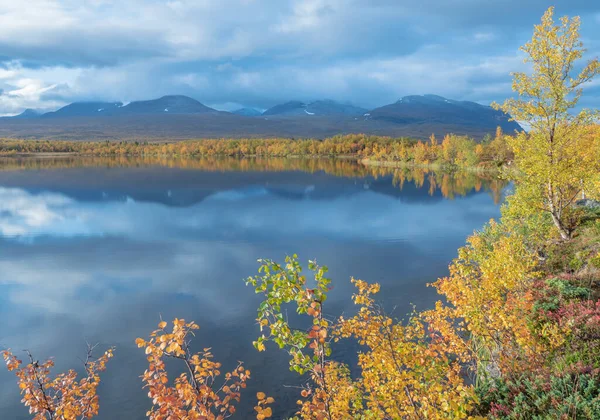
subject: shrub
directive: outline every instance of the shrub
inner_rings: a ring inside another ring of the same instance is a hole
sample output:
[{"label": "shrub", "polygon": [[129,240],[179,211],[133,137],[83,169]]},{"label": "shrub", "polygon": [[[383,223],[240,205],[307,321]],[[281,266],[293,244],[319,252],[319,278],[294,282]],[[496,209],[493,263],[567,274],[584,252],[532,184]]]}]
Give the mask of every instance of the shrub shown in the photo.
[{"label": "shrub", "polygon": [[502,378],[486,383],[477,389],[480,402],[475,414],[487,416],[492,419],[591,419],[600,418],[600,378],[598,371],[594,371],[588,368],[581,368],[577,371],[557,376],[551,376],[523,377],[512,380]]},{"label": "shrub", "polygon": [[598,269],[600,269],[600,252],[594,256],[590,258],[590,264],[594,267]]}]

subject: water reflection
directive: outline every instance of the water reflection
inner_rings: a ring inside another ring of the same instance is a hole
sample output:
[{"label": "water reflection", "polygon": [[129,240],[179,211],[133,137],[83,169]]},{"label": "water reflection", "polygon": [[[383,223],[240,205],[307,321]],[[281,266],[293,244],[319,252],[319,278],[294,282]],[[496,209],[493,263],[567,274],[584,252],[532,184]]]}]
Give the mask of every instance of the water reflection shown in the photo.
[{"label": "water reflection", "polygon": [[[382,283],[384,304],[397,307],[398,317],[410,311],[410,302],[424,309],[437,298],[424,284],[445,273],[447,265],[467,235],[498,214],[496,181],[469,174],[444,174],[432,172],[365,168],[351,161],[319,160],[168,161],[115,159],[66,159],[4,161],[0,175],[0,332],[0,345],[33,350],[39,358],[55,355],[58,370],[73,366],[84,351],[84,340],[117,346],[117,352],[100,388],[101,418],[143,419],[148,402],[139,380],[145,360],[132,341],[153,329],[160,313],[164,318],[182,317],[196,320],[201,326],[196,347],[211,346],[226,368],[242,358],[254,373],[239,419],[252,412],[252,396],[259,389],[277,397],[276,418],[294,411],[296,391],[279,385],[294,383],[295,376],[287,372],[287,362],[278,351],[257,354],[250,344],[257,331],[253,321],[258,298],[241,280],[256,271],[256,258],[267,257],[278,259],[296,251],[304,261],[312,257],[329,266],[335,285],[327,310],[332,315],[351,311],[349,276]],[[0,373],[0,410],[3,418],[29,418],[21,406],[13,377],[2,369]],[[336,353],[345,356],[343,347]]]},{"label": "water reflection", "polygon": [[255,158],[246,158],[240,159],[228,157],[219,158],[211,157],[189,158],[131,157],[122,156],[105,158],[91,157],[61,157],[37,159],[33,158],[0,158],[0,171],[80,168],[84,167],[109,168],[136,168],[152,166],[213,172],[271,172],[300,171],[308,173],[323,172],[337,177],[358,178],[371,177],[375,179],[392,176],[392,184],[402,189],[406,182],[412,183],[419,189],[425,188],[432,197],[439,191],[444,198],[452,199],[458,196],[465,196],[471,192],[488,191],[497,203],[501,201],[506,182],[493,173],[466,171],[449,172],[424,168],[400,168],[365,166],[353,159]]}]

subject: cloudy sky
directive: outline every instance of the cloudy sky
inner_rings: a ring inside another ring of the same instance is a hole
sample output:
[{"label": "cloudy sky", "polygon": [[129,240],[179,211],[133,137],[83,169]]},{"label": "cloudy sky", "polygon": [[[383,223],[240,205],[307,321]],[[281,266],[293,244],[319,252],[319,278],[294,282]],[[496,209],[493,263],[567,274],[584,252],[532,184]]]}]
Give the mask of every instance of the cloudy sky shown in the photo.
[{"label": "cloudy sky", "polygon": [[[549,5],[555,4],[559,15],[581,15],[582,35],[590,57],[600,55],[600,3],[592,0],[392,0],[30,0],[0,0],[0,115],[17,113],[26,108],[53,109],[75,100],[130,100],[155,98],[165,94],[186,94],[220,109],[232,109],[241,105],[265,108],[289,99],[308,100],[327,98],[373,107],[392,102],[404,95],[430,93],[485,103],[505,98],[510,92],[510,71],[524,69],[518,47],[531,38],[532,28]],[[590,88],[585,105],[597,107],[600,97],[600,83]]]}]

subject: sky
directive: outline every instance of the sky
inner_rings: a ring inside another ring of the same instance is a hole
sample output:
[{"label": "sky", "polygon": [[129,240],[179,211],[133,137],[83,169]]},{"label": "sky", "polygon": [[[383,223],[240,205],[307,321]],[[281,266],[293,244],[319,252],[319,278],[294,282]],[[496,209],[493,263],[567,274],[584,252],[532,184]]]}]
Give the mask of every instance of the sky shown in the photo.
[{"label": "sky", "polygon": [[[406,95],[433,93],[454,99],[475,101],[484,104],[502,100],[511,94],[511,71],[527,70],[518,48],[531,38],[533,28],[547,7],[555,4],[557,15],[582,16],[582,40],[588,50],[586,58],[600,56],[600,2],[590,0],[377,0],[0,0],[0,115],[16,114],[27,108],[53,110],[73,101],[100,100],[127,102],[170,94],[188,95],[218,109],[231,110],[244,106],[262,109],[290,100],[308,101],[327,98],[372,108],[393,102]],[[597,108],[600,101],[600,80],[589,86],[581,105]]]}]

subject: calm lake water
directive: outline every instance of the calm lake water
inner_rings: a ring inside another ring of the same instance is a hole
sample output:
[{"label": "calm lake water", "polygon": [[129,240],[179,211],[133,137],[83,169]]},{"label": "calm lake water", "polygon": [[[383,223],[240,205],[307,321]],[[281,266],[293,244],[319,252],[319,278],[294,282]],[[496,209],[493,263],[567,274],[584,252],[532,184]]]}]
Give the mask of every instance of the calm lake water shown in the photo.
[{"label": "calm lake water", "polygon": [[[117,348],[104,376],[100,391],[100,419],[143,419],[150,404],[139,378],[146,366],[145,354],[133,344],[136,337],[146,337],[161,319],[186,318],[202,326],[194,342],[196,348],[210,347],[226,369],[242,359],[253,376],[244,394],[237,418],[248,418],[259,389],[276,398],[275,419],[294,411],[298,390],[280,385],[297,383],[298,378],[288,371],[286,355],[272,347],[265,353],[256,353],[251,343],[259,332],[254,320],[259,299],[242,280],[256,273],[258,257],[279,260],[296,252],[304,263],[311,258],[329,267],[334,286],[326,310],[331,315],[352,313],[350,276],[382,284],[381,301],[400,318],[411,311],[411,303],[419,309],[430,308],[439,296],[425,285],[446,274],[448,265],[468,235],[498,214],[503,185],[491,176],[484,180],[473,174],[442,175],[416,170],[366,169],[351,161],[251,160],[168,160],[86,159],[0,160],[0,348],[30,349],[38,359],[55,356],[56,372],[78,366],[86,350],[86,341]],[[15,377],[0,366],[0,419],[30,418],[20,403]],[[350,350],[338,347],[335,354],[349,358]]]}]

